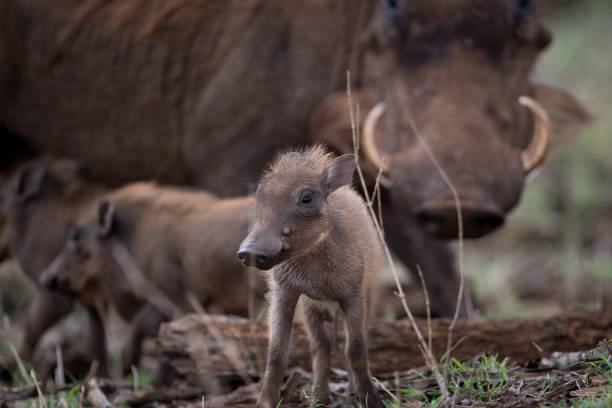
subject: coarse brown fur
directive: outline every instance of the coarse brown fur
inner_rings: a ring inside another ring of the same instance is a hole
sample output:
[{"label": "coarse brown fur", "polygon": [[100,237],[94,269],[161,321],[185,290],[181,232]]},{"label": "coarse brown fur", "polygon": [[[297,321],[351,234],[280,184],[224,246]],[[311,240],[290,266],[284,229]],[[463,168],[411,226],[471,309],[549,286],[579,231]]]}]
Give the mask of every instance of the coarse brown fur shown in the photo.
[{"label": "coarse brown fur", "polygon": [[360,402],[370,407],[383,407],[369,374],[366,341],[366,330],[375,276],[381,267],[382,251],[376,230],[363,200],[350,186],[354,168],[353,155],[344,155],[335,159],[319,145],[307,150],[282,154],[263,176],[256,197],[255,215],[249,234],[243,241],[238,255],[244,263],[269,270],[269,280],[272,296],[269,320],[269,347],[263,389],[257,405],[268,408],[276,407],[280,397],[280,389],[286,367],[294,311],[300,296],[311,341],[315,393],[319,401],[325,404],[329,402],[330,340],[323,324],[330,307],[339,309],[344,313],[347,336],[346,356],[349,362],[352,386]]},{"label": "coarse brown fur", "polygon": [[128,185],[104,196],[78,221],[61,253],[46,270],[41,279],[49,285],[68,292],[85,304],[101,303],[114,306],[122,318],[130,322],[130,334],[123,350],[123,369],[128,372],[131,366],[138,363],[143,340],[147,337],[155,336],[160,323],[172,317],[167,310],[158,310],[156,302],[150,302],[144,287],[136,287],[114,255],[117,245],[123,245],[128,250],[145,279],[155,286],[183,312],[192,311],[186,295],[191,292],[209,312],[248,315],[249,281],[247,270],[234,258],[241,239],[247,231],[251,198],[221,199],[205,192],[162,187],[152,183],[142,182]]},{"label": "coarse brown fur", "polygon": [[[74,301],[69,297],[49,290],[39,284],[39,278],[45,268],[61,250],[72,221],[87,209],[103,191],[101,187],[84,179],[74,161],[44,158],[21,165],[4,188],[3,195],[7,224],[3,232],[10,253],[19,263],[22,269],[36,287],[38,292],[29,306],[23,322],[24,332],[20,353],[22,358],[29,360],[39,340],[47,330],[72,310]],[[106,375],[106,355],[103,343],[104,333],[99,312],[91,306],[88,310],[91,320],[94,358],[98,359],[100,366],[99,374]]]},{"label": "coarse brown fur", "polygon": [[[526,179],[518,158],[531,138],[531,115],[516,102],[520,94],[535,97],[553,114],[560,109],[572,122],[583,123],[588,115],[571,96],[556,89],[543,92],[530,78],[533,66],[551,38],[527,0],[459,0],[447,1],[411,0],[317,0],[290,2],[283,0],[115,0],[5,0],[0,3],[0,127],[21,138],[26,151],[41,151],[79,159],[90,175],[112,185],[144,179],[195,184],[219,195],[245,194],[277,150],[322,141],[340,153],[352,153],[351,133],[346,112],[346,70],[350,68],[354,91],[363,94],[361,117],[379,101],[388,107],[381,123],[380,148],[393,160],[389,175],[394,187],[383,190],[384,218],[389,220],[386,235],[392,250],[413,271],[421,265],[438,314],[452,315],[459,283],[446,245],[432,239],[457,237],[456,211],[448,189],[415,137],[409,122],[411,117],[453,181],[462,203],[465,238],[487,234],[500,225],[519,199]],[[337,114],[331,125],[318,119],[329,116],[327,97],[334,97]],[[0,152],[25,149],[0,136]]]}]

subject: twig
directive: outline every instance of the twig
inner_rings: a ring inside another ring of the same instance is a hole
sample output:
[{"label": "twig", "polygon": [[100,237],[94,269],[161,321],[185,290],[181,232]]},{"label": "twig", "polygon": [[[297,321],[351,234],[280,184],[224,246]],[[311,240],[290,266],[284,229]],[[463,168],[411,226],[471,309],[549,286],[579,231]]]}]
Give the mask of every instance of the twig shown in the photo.
[{"label": "twig", "polygon": [[537,349],[540,354],[540,358],[541,360],[544,359],[544,354],[543,350],[535,341],[531,341],[531,344]]},{"label": "twig", "polygon": [[372,377],[373,381],[388,395],[396,402],[399,404],[400,402],[400,400],[383,384],[380,380],[375,377]]},{"label": "twig", "polygon": [[358,124],[359,106],[353,104],[350,82],[350,71],[347,71],[347,95],[348,99],[355,161],[357,171],[363,192],[365,196],[368,210],[373,221],[387,260],[391,269],[398,292],[397,293],[404,310],[417,337],[419,347],[439,386],[441,393],[447,402],[450,398],[444,377],[441,375],[432,351],[428,346],[422,334],[406,301],[406,296],[404,292],[388,246],[385,239],[383,231],[373,208],[372,201],[367,190],[367,185],[359,161],[359,143],[360,137]]},{"label": "twig", "polygon": [[113,406],[109,401],[105,395],[101,390],[98,384],[95,379],[92,379],[87,382],[87,387],[86,398],[89,403],[95,408],[112,408]]}]

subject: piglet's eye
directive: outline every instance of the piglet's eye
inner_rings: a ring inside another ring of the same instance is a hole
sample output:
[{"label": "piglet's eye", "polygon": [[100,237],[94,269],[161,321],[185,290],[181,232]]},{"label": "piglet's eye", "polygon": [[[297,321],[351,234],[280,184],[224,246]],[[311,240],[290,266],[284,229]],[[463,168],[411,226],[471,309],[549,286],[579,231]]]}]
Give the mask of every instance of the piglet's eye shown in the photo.
[{"label": "piglet's eye", "polygon": [[313,191],[309,190],[305,190],[301,192],[299,197],[298,202],[300,205],[309,206],[314,202],[314,195]]}]

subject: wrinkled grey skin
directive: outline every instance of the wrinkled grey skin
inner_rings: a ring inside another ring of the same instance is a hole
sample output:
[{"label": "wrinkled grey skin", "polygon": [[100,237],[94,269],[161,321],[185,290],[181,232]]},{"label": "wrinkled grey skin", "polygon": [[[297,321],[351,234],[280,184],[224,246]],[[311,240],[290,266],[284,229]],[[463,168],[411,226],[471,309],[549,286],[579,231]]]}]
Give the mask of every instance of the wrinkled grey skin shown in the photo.
[{"label": "wrinkled grey skin", "polygon": [[329,404],[329,384],[331,343],[323,325],[329,307],[338,307],[344,314],[347,337],[346,354],[351,375],[351,385],[359,401],[366,406],[379,408],[383,406],[370,377],[367,354],[367,324],[375,275],[381,269],[381,249],[375,228],[362,199],[350,186],[354,168],[353,155],[343,155],[333,160],[318,146],[302,152],[293,152],[282,155],[263,177],[256,195],[255,215],[248,235],[241,245],[238,256],[243,263],[268,271],[272,295],[269,319],[269,341],[266,371],[258,406],[266,408],[276,407],[280,397],[280,390],[286,366],[294,311],[300,296],[310,338],[316,395],[321,404]]}]

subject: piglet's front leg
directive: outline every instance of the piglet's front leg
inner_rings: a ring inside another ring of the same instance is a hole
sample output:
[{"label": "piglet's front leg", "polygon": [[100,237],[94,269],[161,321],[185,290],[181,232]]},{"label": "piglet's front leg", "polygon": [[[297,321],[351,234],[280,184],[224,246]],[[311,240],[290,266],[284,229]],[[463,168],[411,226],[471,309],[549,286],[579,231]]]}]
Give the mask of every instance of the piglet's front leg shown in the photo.
[{"label": "piglet's front leg", "polygon": [[294,314],[297,302],[299,298],[299,294],[278,290],[275,288],[272,292],[272,300],[269,315],[269,339],[268,352],[265,375],[261,394],[257,403],[257,407],[262,408],[275,408],[280,400],[280,391],[284,375],[288,361],[288,355]]},{"label": "piglet's front leg", "polygon": [[373,384],[369,373],[367,347],[366,342],[366,326],[365,322],[366,316],[365,306],[362,298],[356,298],[349,299],[340,305],[345,315],[346,323],[345,321],[347,336],[346,355],[352,375],[353,387],[362,406],[370,408],[382,408],[383,404],[377,393]]}]

